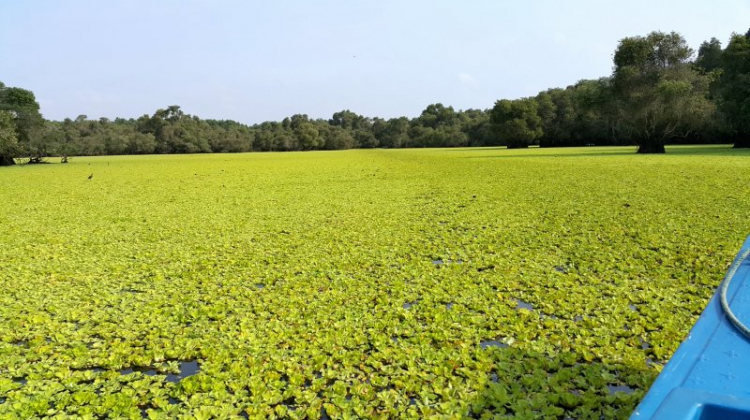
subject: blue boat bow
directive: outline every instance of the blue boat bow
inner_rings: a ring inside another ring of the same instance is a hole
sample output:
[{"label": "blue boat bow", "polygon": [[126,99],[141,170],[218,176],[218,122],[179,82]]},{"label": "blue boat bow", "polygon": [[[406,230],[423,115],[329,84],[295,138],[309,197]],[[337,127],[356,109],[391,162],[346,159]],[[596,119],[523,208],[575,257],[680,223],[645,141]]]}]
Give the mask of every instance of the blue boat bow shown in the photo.
[{"label": "blue boat bow", "polygon": [[[750,420],[750,340],[734,324],[721,305],[721,288],[719,288],[683,343],[679,347],[630,418],[632,420]],[[746,324],[750,324],[750,259],[744,258],[750,249],[750,237],[748,237],[738,255],[736,272],[731,277],[731,268],[725,281],[731,280],[726,291],[727,302],[738,319]]]}]

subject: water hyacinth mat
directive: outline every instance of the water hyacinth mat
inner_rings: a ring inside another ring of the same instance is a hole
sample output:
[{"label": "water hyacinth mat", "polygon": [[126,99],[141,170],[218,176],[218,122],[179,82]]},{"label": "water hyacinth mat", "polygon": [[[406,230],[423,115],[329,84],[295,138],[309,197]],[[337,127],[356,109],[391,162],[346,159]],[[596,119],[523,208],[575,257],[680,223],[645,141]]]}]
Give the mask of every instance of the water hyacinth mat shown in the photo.
[{"label": "water hyacinth mat", "polygon": [[626,419],[704,308],[750,228],[749,153],[724,146],[670,147],[665,156],[636,156],[634,148],[366,150],[327,152],[73,158],[68,164],[0,168],[0,291],[0,418],[297,419]]}]

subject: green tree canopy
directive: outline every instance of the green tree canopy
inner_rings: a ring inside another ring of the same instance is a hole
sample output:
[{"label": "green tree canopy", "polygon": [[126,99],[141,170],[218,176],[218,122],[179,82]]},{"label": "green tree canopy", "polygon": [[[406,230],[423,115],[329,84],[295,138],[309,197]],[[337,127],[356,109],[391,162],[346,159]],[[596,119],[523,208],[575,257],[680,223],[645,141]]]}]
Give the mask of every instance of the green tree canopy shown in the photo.
[{"label": "green tree canopy", "polygon": [[508,148],[524,148],[534,143],[543,134],[542,123],[542,119],[538,114],[538,103],[532,98],[523,98],[515,100],[500,100],[496,102],[491,114],[491,120],[494,126],[497,138],[506,144]]},{"label": "green tree canopy", "polygon": [[671,139],[685,136],[704,125],[713,114],[714,107],[708,96],[711,78],[695,69],[690,61],[693,53],[682,36],[674,32],[667,34],[660,32],[653,32],[645,37],[632,37],[621,40],[615,53],[614,60],[615,67],[613,76],[615,93],[619,103],[618,109],[622,135],[639,145],[638,153],[665,153],[664,144]]},{"label": "green tree canopy", "polygon": [[43,140],[43,136],[44,120],[39,111],[39,106],[34,95],[31,91],[25,89],[10,87],[0,84],[0,111],[4,111],[12,116],[13,124],[18,144],[16,149],[17,153],[24,153],[31,157],[31,161],[39,161],[43,157],[47,155],[47,145]]},{"label": "green tree canopy", "polygon": [[750,37],[746,35],[733,34],[732,38],[721,56],[722,70],[720,81],[720,108],[725,115],[730,135],[735,140],[735,147],[750,147]]},{"label": "green tree canopy", "polygon": [[0,111],[0,166],[6,166],[15,164],[14,158],[18,152],[18,146],[17,137],[13,114],[7,111]]},{"label": "green tree canopy", "polygon": [[705,72],[710,72],[722,67],[722,51],[721,42],[715,38],[711,38],[711,41],[704,41],[699,48],[697,57],[695,62],[696,66],[703,70]]}]

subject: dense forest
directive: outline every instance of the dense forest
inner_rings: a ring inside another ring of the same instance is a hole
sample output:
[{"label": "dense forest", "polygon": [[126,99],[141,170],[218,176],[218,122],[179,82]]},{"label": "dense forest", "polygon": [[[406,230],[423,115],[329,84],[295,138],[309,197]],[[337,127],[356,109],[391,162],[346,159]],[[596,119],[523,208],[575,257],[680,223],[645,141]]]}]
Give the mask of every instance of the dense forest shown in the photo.
[{"label": "dense forest", "polygon": [[265,122],[251,126],[228,120],[206,120],[185,113],[175,105],[135,119],[90,119],[85,115],[62,121],[45,121],[32,91],[7,86],[0,82],[0,165],[11,165],[20,157],[31,163],[44,161],[46,157],[85,155],[317,150],[376,148],[489,146],[526,147],[536,145],[543,147],[598,145],[638,145],[640,153],[663,153],[665,143],[734,143],[736,147],[750,147],[750,33],[743,34],[733,34],[725,49],[716,38],[702,43],[696,54],[680,34],[659,32],[622,39],[615,52],[612,75],[595,80],[583,80],[565,88],[552,88],[527,98],[498,100],[492,109],[458,110],[438,103],[429,105],[417,118],[403,117],[388,119],[366,117],[347,110],[334,113],[330,119],[312,119],[303,114],[294,115],[279,122]]}]

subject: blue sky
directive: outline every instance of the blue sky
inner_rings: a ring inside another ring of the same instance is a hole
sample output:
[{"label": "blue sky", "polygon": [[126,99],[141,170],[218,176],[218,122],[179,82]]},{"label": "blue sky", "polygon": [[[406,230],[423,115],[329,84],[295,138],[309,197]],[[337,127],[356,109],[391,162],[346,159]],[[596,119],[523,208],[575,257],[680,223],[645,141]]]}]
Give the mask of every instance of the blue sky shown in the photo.
[{"label": "blue sky", "polygon": [[206,118],[231,119],[251,124],[304,112],[314,118],[329,118],[332,113],[346,108],[371,117],[417,116],[428,104],[440,102],[458,109],[490,108],[497,99],[530,96],[549,87],[563,87],[585,78],[597,78],[611,73],[612,55],[620,38],[661,30],[680,32],[694,49],[713,36],[725,43],[732,32],[745,32],[750,25],[750,0],[621,1],[484,0],[268,1],[36,0],[0,0],[0,82],[34,91],[46,118],[61,119],[85,114],[91,118],[138,117],[175,103],[188,113]]}]

